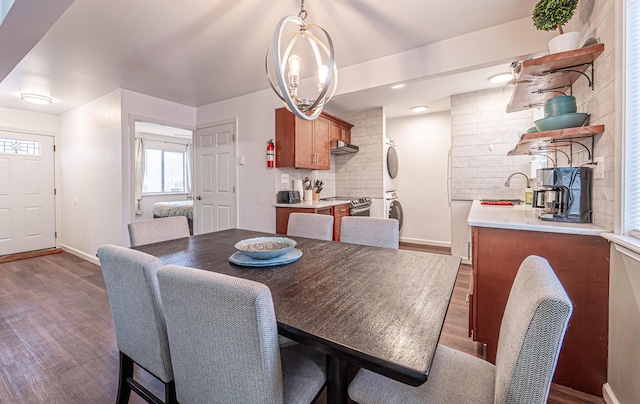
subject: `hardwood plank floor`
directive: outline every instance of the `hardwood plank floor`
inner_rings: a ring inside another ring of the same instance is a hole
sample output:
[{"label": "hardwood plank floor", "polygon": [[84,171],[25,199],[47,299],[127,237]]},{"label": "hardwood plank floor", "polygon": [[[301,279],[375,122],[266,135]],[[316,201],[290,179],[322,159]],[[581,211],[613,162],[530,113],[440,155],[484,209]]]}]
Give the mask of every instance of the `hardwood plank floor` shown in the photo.
[{"label": "hardwood plank floor", "polygon": [[[0,403],[58,403],[63,404],[86,403],[113,403],[117,389],[118,353],[108,301],[100,268],[67,252],[58,254],[0,264]],[[470,267],[462,265],[441,337],[441,343],[475,355],[476,344],[467,337],[467,311],[465,299],[470,277]],[[554,385],[548,403],[604,403],[603,399]],[[140,369],[136,369],[136,377],[161,398],[163,385]],[[430,250],[427,246],[410,245],[411,249],[441,253],[447,253],[442,249]],[[142,399],[132,394],[130,403],[145,403]],[[323,395],[317,403],[327,402]]]}]

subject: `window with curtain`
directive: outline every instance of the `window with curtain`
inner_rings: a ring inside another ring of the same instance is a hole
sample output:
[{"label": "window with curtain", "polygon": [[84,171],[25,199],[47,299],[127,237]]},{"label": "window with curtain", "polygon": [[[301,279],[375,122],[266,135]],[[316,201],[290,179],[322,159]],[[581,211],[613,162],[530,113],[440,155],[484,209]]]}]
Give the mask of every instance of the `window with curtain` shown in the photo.
[{"label": "window with curtain", "polygon": [[149,148],[145,148],[145,163],[146,167],[142,190],[143,194],[148,193],[181,193],[188,192],[187,185],[187,162],[186,151],[175,151]]},{"label": "window with curtain", "polygon": [[627,0],[625,16],[625,47],[624,51],[625,65],[625,77],[624,82],[625,90],[625,141],[624,152],[625,156],[624,175],[624,203],[623,207],[624,217],[624,234],[640,238],[640,0]]}]

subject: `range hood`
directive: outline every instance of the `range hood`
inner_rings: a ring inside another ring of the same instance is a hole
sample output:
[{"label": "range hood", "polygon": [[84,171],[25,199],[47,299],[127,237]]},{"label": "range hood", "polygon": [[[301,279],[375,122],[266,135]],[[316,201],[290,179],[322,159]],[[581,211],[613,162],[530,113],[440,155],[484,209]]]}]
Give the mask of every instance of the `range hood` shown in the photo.
[{"label": "range hood", "polygon": [[331,154],[344,154],[355,153],[359,151],[359,147],[345,142],[341,140],[331,140]]}]

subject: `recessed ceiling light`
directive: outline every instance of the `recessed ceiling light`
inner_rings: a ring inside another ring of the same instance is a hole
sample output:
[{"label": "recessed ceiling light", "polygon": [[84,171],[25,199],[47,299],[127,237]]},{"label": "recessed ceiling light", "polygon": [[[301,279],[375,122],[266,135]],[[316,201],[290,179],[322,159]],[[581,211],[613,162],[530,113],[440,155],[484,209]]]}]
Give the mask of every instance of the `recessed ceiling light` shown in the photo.
[{"label": "recessed ceiling light", "polygon": [[50,97],[42,95],[29,93],[23,93],[20,95],[21,99],[32,103],[39,104],[48,104],[52,103],[52,99]]},{"label": "recessed ceiling light", "polygon": [[487,79],[492,83],[496,84],[501,83],[505,83],[514,78],[512,73],[508,73],[504,72],[506,73],[500,73],[492,76]]},{"label": "recessed ceiling light", "polygon": [[391,89],[399,89],[404,87],[407,85],[404,83],[400,83],[400,84],[393,85],[392,84]]},{"label": "recessed ceiling light", "polygon": [[411,108],[411,111],[415,113],[418,113],[427,111],[427,107],[425,106],[415,106]]}]

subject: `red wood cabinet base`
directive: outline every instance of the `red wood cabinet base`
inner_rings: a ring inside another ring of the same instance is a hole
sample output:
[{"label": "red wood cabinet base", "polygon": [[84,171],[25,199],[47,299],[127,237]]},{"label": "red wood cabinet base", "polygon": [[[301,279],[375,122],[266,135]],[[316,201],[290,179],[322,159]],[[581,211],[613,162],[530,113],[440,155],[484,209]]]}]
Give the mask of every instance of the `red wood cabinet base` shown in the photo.
[{"label": "red wood cabinet base", "polygon": [[472,272],[473,296],[470,307],[470,325],[474,340],[487,344],[487,359],[494,364],[501,321],[513,280],[522,261],[529,255],[538,255],[548,260],[573,303],[574,309],[562,347],[553,382],[562,385],[597,396],[602,396],[602,387],[607,381],[609,262],[609,243],[603,237],[581,235],[473,227],[473,268]]}]

